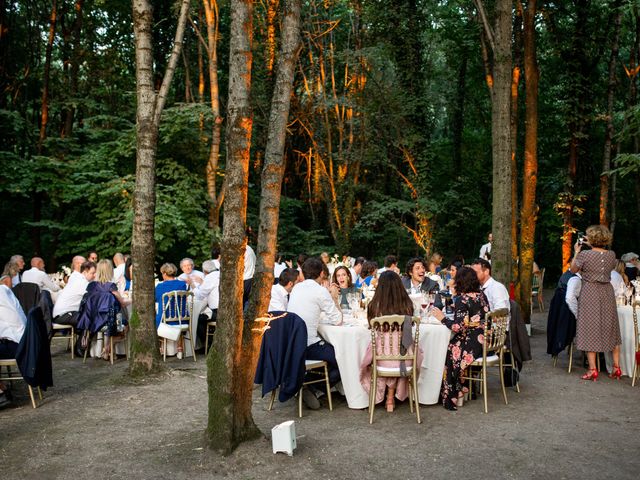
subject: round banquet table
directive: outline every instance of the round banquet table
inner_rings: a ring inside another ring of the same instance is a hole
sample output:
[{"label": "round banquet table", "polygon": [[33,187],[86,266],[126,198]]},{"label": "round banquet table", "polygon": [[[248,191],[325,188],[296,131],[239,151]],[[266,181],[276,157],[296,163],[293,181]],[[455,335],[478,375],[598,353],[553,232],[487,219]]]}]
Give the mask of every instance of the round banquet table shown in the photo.
[{"label": "round banquet table", "polygon": [[[369,329],[363,326],[343,325],[339,326],[320,324],[318,328],[318,334],[334,347],[336,358],[340,372],[342,385],[349,408],[356,409],[363,409],[369,406],[369,395],[362,386],[360,382],[360,367],[368,347],[371,343],[371,334]],[[439,397],[447,348],[450,340],[450,330],[440,323],[421,323],[420,329],[419,345],[424,354],[418,380],[418,396],[420,404],[436,404]]]},{"label": "round banquet table", "polygon": [[[633,372],[635,356],[635,345],[633,319],[633,309],[631,305],[617,306],[618,316],[622,341],[620,349],[620,367],[623,375],[627,376],[631,376]],[[611,372],[613,364],[612,352],[606,352],[605,357],[608,371]]]}]

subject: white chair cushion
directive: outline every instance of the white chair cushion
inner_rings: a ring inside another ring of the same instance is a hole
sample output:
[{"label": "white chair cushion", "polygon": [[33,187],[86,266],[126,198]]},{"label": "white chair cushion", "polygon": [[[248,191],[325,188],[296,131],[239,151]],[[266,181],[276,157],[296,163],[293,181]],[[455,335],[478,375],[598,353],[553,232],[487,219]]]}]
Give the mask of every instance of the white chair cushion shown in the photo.
[{"label": "white chair cushion", "polygon": [[[389,373],[400,373],[400,368],[398,367],[391,367],[377,366],[377,370],[378,372]],[[411,372],[412,370],[412,366],[407,366],[406,368],[406,372]]]},{"label": "white chair cushion", "polygon": [[305,366],[308,370],[308,368],[312,368],[324,366],[324,361],[318,360],[305,360]]},{"label": "white chair cushion", "polygon": [[[488,356],[487,359],[487,365],[494,365],[499,363],[499,356],[495,354],[494,355]],[[473,366],[481,366],[483,363],[483,359],[484,358],[480,357],[471,364]]]}]

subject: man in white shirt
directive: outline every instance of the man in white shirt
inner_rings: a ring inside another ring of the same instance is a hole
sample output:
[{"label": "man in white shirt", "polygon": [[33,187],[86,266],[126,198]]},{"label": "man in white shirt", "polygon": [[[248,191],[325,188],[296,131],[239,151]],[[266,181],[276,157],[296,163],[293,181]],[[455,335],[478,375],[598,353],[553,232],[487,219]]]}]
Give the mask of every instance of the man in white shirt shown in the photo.
[{"label": "man in white shirt", "polygon": [[217,312],[219,304],[219,294],[220,272],[213,260],[208,260],[203,263],[203,269],[205,273],[204,280],[199,279],[199,277],[194,277],[194,284],[196,285],[193,291],[195,299],[201,301],[206,299],[208,308],[211,310],[211,317],[214,321],[217,317]]},{"label": "man in white shirt", "polygon": [[[330,384],[339,382],[340,375],[333,346],[323,340],[318,336],[317,329],[319,324],[327,324],[340,325],[342,321],[342,315],[339,305],[339,294],[338,287],[333,285],[328,289],[320,285],[324,281],[323,264],[319,258],[311,257],[302,265],[302,270],[305,280],[295,285],[291,292],[287,310],[298,315],[306,324],[308,337],[307,341],[306,358],[312,360],[319,360],[326,361],[328,365]],[[317,400],[313,401],[313,395],[305,394],[303,398],[308,407],[314,409],[319,407]]]},{"label": "man in white shirt", "polygon": [[18,300],[10,289],[4,285],[0,285],[0,359],[10,359],[15,358],[16,349],[23,335],[26,324],[26,317]]},{"label": "man in white shirt", "polygon": [[125,266],[125,259],[123,253],[117,252],[113,257],[114,271],[113,282],[118,284],[119,280],[124,276]]},{"label": "man in white shirt", "polygon": [[[94,280],[96,272],[96,266],[93,262],[85,261],[80,265],[80,271],[74,270],[70,276],[66,285],[59,295],[53,310],[53,323],[76,326],[78,321],[78,315],[81,302],[89,282]],[[84,257],[74,257],[74,267],[78,258]]]},{"label": "man in white shirt", "polygon": [[[247,242],[246,246],[244,258],[243,286],[244,289],[243,294],[243,305],[245,305],[248,301],[251,289],[252,281],[255,271],[256,259],[256,255],[254,251]],[[248,243],[248,236],[247,241]]]},{"label": "man in white shirt", "polygon": [[60,291],[60,286],[53,282],[44,270],[45,270],[45,263],[43,259],[39,257],[33,257],[31,260],[31,268],[22,274],[22,282],[27,283],[33,283],[38,285],[41,290],[47,290],[52,293]]},{"label": "man in white shirt", "polygon": [[492,233],[488,233],[488,242],[481,247],[479,255],[479,258],[486,260],[490,262],[491,258],[492,237]]},{"label": "man in white shirt", "polygon": [[567,287],[565,295],[565,301],[573,315],[577,318],[578,308],[578,298],[580,294],[581,290],[581,284],[582,280],[579,272],[569,279],[567,283]]},{"label": "man in white shirt", "polygon": [[297,281],[298,277],[298,270],[291,268],[287,268],[280,274],[278,283],[272,286],[270,301],[268,309],[268,312],[283,311],[287,311],[289,298],[289,295]]},{"label": "man in white shirt", "polygon": [[491,277],[491,264],[486,260],[478,257],[470,266],[475,270],[483,290],[488,300],[491,311],[503,308],[510,310],[510,300],[508,292],[505,286]]},{"label": "man in white shirt", "polygon": [[194,262],[191,258],[187,258],[183,258],[180,262],[180,268],[183,272],[179,277],[178,275],[178,280],[184,281],[192,288],[194,287],[193,282],[201,283],[195,279],[204,280],[205,274],[198,270],[194,269]]},{"label": "man in white shirt", "polygon": [[360,275],[364,263],[366,259],[363,257],[357,257],[354,262],[353,267],[349,268],[351,275],[352,279],[352,283],[355,284]]}]

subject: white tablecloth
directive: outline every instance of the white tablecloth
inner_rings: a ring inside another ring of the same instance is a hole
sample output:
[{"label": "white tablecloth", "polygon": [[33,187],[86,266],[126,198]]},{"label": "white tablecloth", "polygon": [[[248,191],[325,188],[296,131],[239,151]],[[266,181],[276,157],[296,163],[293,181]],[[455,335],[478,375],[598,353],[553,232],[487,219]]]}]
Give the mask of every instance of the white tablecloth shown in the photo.
[{"label": "white tablecloth", "polygon": [[[633,321],[633,313],[632,306],[628,305],[622,306],[617,307],[621,335],[622,343],[620,349],[620,366],[623,375],[630,376],[633,374],[635,351],[635,345]],[[611,352],[606,352],[605,355],[608,371],[612,371],[613,361]]]},{"label": "white tablecloth", "polygon": [[[367,349],[371,342],[370,330],[362,326],[337,326],[320,324],[317,332],[329,343],[334,347],[336,358],[340,372],[342,384],[349,408],[358,409],[368,408],[369,396],[360,383],[360,367]],[[420,333],[419,344],[424,353],[418,381],[419,404],[433,404],[437,403],[441,385],[445,359],[451,332],[444,325],[426,324],[420,324]]]}]

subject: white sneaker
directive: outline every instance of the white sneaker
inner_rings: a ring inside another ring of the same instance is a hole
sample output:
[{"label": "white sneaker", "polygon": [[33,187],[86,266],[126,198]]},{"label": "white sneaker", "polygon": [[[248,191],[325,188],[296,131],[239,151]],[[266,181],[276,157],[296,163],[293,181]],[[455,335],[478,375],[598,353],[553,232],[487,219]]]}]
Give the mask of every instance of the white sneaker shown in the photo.
[{"label": "white sneaker", "polygon": [[178,351],[177,353],[177,357],[178,359],[182,359],[183,357],[183,353],[182,351]]}]

